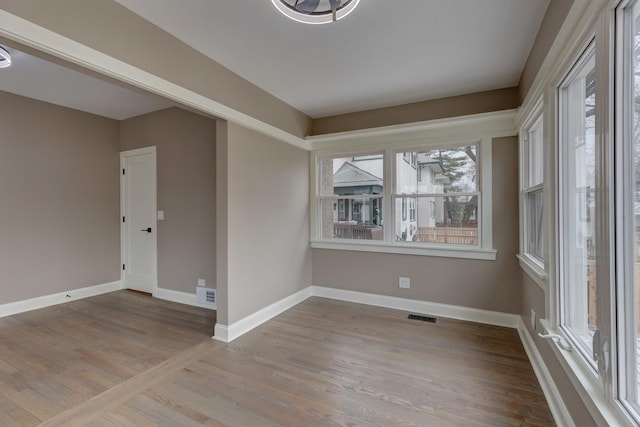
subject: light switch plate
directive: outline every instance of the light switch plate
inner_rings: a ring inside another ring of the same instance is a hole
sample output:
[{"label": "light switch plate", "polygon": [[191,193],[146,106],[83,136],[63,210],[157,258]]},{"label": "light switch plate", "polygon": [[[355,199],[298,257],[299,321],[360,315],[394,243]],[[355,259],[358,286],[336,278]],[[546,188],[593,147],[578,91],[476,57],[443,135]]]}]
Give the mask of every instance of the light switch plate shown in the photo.
[{"label": "light switch plate", "polygon": [[157,213],[157,220],[164,220],[164,211],[162,210],[158,210]]},{"label": "light switch plate", "polygon": [[399,280],[399,288],[406,289],[410,289],[410,278],[406,277],[400,277]]}]

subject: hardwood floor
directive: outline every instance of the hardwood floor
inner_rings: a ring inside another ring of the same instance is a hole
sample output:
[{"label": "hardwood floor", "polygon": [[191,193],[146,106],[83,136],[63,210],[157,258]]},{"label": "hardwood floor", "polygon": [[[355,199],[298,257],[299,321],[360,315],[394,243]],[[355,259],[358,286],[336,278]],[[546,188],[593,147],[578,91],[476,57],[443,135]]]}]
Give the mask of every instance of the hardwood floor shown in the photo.
[{"label": "hardwood floor", "polygon": [[[426,426],[554,426],[553,419],[515,330],[441,318],[434,324],[408,319],[405,312],[315,298],[311,298],[227,345],[211,340],[195,345],[158,365],[150,360],[144,366],[151,368],[135,376],[131,369],[100,379],[87,395],[129,376],[91,400],[72,406],[82,393],[56,389],[40,390],[48,398],[62,390],[62,395],[54,400],[55,408],[73,406],[48,420],[44,426]],[[85,376],[102,378],[102,358],[97,358],[96,368],[85,367]],[[111,343],[108,337],[99,341],[107,348],[132,354],[136,351]],[[47,363],[32,357],[25,369],[38,369]],[[39,415],[45,418],[55,411],[46,406]],[[119,321],[126,325],[132,324],[123,316]],[[78,371],[63,364],[58,368]],[[13,367],[10,360],[1,370]],[[134,341],[142,338],[133,330]],[[144,369],[141,361],[134,366]]]},{"label": "hardwood floor", "polygon": [[0,318],[0,427],[36,425],[84,402],[203,342],[210,342],[216,312],[159,300],[126,291],[121,291],[8,317]]}]

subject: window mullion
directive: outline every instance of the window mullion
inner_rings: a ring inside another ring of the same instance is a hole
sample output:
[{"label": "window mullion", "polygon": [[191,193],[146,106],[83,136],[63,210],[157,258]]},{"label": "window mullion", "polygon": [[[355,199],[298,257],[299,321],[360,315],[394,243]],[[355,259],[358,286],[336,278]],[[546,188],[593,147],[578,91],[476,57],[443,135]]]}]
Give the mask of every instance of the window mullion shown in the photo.
[{"label": "window mullion", "polygon": [[395,176],[395,157],[391,148],[384,151],[384,168],[383,177],[386,184],[383,191],[384,194],[383,205],[384,218],[386,218],[384,230],[384,241],[387,243],[393,243],[393,224],[395,224],[395,213],[393,208],[394,202],[392,195],[395,190],[396,183]]}]

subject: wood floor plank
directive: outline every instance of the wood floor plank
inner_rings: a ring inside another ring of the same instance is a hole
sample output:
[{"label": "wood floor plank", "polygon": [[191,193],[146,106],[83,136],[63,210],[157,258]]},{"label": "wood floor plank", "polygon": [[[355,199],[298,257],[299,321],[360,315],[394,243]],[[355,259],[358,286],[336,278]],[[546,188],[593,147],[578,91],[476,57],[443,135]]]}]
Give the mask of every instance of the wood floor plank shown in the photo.
[{"label": "wood floor plank", "polygon": [[[442,318],[433,324],[408,320],[405,312],[312,297],[227,345],[208,339],[213,325],[207,311],[165,302],[151,304],[152,299],[136,294],[117,292],[29,316],[20,315],[0,324],[0,425],[34,425],[43,420],[42,426],[253,426],[266,427],[289,426],[524,426],[547,427],[555,424],[516,330]],[[39,343],[49,350],[56,360],[43,359]],[[78,320],[84,325],[76,332],[72,325]],[[32,343],[20,339],[31,335]]]},{"label": "wood floor plank", "polygon": [[82,403],[203,342],[209,343],[216,313],[208,310],[171,303],[124,291],[120,291],[7,317],[0,319],[0,408],[7,408],[0,419],[0,425],[14,425],[27,426],[36,425]]},{"label": "wood floor plank", "polygon": [[433,325],[409,321],[403,312],[315,298],[311,298],[219,350],[205,354],[201,358],[165,380],[157,383],[126,404],[127,410],[147,411],[150,399],[163,406],[161,420],[148,418],[150,425],[161,425],[174,412],[194,423],[216,422],[223,425],[264,426],[405,426],[554,426],[553,419],[516,332],[510,329],[444,319]]}]

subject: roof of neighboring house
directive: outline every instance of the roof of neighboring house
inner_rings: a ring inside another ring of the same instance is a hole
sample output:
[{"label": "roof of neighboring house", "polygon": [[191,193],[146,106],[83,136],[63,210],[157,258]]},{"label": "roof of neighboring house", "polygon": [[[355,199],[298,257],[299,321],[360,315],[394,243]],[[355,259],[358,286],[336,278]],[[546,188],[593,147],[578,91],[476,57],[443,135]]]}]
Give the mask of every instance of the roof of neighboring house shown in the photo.
[{"label": "roof of neighboring house", "polygon": [[436,171],[436,172],[443,173],[444,169],[442,164],[440,160],[434,159],[423,154],[418,154],[418,158],[417,160],[418,164],[422,165],[426,165],[430,167]]},{"label": "roof of neighboring house", "polygon": [[346,162],[334,173],[334,187],[341,187],[362,186],[377,185],[382,186],[384,181],[380,178],[370,173],[359,168],[348,162]]}]

